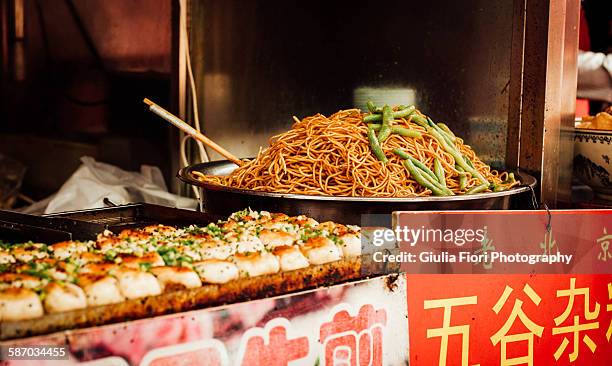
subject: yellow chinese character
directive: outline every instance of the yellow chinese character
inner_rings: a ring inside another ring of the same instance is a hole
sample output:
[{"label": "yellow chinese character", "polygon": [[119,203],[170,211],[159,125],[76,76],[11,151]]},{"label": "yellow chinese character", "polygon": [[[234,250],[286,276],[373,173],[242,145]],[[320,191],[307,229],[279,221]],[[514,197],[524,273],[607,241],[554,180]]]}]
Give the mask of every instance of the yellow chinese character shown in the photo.
[{"label": "yellow chinese character", "polygon": [[598,259],[605,262],[609,259],[612,259],[612,253],[610,253],[610,242],[612,239],[612,234],[607,234],[607,230],[604,226],[604,234],[601,238],[597,239],[597,243],[599,243],[601,247],[601,251],[598,255]]},{"label": "yellow chinese character", "polygon": [[[502,327],[490,338],[495,347],[501,341],[501,356],[500,366],[507,366],[525,364],[533,366],[533,356],[534,334],[541,338],[544,328],[535,323],[528,318],[522,309],[523,301],[516,299],[509,317]],[[527,341],[528,345],[528,351],[526,356],[507,359],[507,343]],[[501,311],[513,290],[510,286],[506,286],[505,290],[492,309],[497,315]],[[540,306],[541,298],[527,283],[522,290],[536,306]],[[529,331],[524,333],[508,335],[509,332],[518,317],[521,322]]]},{"label": "yellow chinese character", "polygon": [[[540,248],[544,250],[542,255],[550,255],[552,254],[552,250],[556,245],[556,241],[553,236],[552,230],[550,230],[545,233],[543,242],[539,243]],[[556,252],[559,252],[558,248]]]},{"label": "yellow chinese character", "polygon": [[[610,341],[612,337],[612,319],[609,326],[609,327],[606,333],[607,340]],[[612,283],[609,283],[608,286],[608,292],[609,300],[612,300]],[[606,307],[607,312],[612,312],[612,302],[610,305],[609,303]]]},{"label": "yellow chinese character", "polygon": [[447,299],[429,300],[424,300],[424,309],[444,308],[443,319],[443,328],[427,329],[427,338],[441,337],[441,344],[439,358],[439,366],[446,366],[449,336],[454,335],[462,335],[461,366],[467,366],[469,357],[469,325],[451,326],[451,307],[456,306],[473,305],[477,304],[477,296],[469,296],[471,297],[451,298]]},{"label": "yellow chinese character", "polygon": [[[557,290],[557,297],[569,297],[568,304],[564,312],[558,317],[554,319],[556,327],[551,330],[553,335],[573,333],[573,351],[569,355],[570,362],[576,361],[579,354],[579,340],[580,332],[596,329],[599,329],[599,322],[595,322],[583,324],[579,322],[580,316],[576,314],[573,318],[573,324],[562,327],[558,327],[569,317],[574,305],[575,296],[584,296],[584,316],[585,320],[594,320],[599,316],[600,306],[596,301],[594,311],[590,311],[590,288],[576,288],[576,278],[570,278],[570,289],[562,290]],[[564,337],[563,341],[554,354],[555,359],[559,360],[564,353],[569,343],[568,337]],[[581,339],[593,354],[597,347],[593,340],[586,334]]]}]

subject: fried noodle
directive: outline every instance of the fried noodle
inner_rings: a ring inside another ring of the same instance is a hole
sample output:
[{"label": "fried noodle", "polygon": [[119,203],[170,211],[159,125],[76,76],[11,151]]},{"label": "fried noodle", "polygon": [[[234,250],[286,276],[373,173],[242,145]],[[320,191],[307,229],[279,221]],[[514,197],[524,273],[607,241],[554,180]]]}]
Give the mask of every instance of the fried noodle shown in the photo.
[{"label": "fried noodle", "polygon": [[[319,114],[296,121],[291,130],[272,137],[267,148],[260,151],[255,159],[247,162],[227,176],[209,176],[194,171],[197,178],[204,182],[236,188],[268,192],[314,195],[367,197],[398,197],[429,196],[433,192],[415,181],[402,163],[402,159],[391,151],[396,148],[400,148],[434,171],[434,159],[438,158],[444,169],[447,187],[456,194],[462,194],[482,183],[468,173],[461,173],[456,169],[454,157],[446,152],[436,139],[421,126],[411,121],[411,117],[394,119],[393,125],[420,131],[422,138],[405,137],[394,133],[383,142],[382,148],[389,161],[385,164],[378,160],[371,150],[367,137],[368,127],[362,120],[365,115],[358,109],[338,111],[329,117]],[[469,145],[464,144],[463,140],[457,137],[454,145],[488,181],[506,189],[518,184],[514,179],[508,182],[508,173],[495,171],[479,159]],[[467,174],[467,183],[464,189],[460,189],[459,174]]]}]

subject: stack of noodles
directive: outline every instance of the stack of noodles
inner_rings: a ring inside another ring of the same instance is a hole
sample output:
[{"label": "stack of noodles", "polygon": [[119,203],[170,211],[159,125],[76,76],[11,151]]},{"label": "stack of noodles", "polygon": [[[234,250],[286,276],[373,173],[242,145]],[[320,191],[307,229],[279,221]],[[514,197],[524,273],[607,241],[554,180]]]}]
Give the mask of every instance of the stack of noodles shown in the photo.
[{"label": "stack of noodles", "polygon": [[319,114],[300,120],[294,117],[295,123],[290,131],[271,137],[269,147],[259,153],[255,159],[247,162],[227,176],[208,176],[194,171],[196,178],[207,183],[257,191],[314,195],[366,197],[381,197],[446,196],[508,190],[519,183],[511,173],[495,171],[479,159],[474,151],[442,123],[435,123],[412,106],[383,107],[379,108],[368,102],[370,113],[362,113],[359,109],[342,110],[328,117]]},{"label": "stack of noodles", "polygon": [[[319,223],[313,219],[305,216],[292,217],[247,209],[233,214],[228,219],[202,227],[192,226],[183,228],[155,225],[139,229],[127,229],[118,234],[104,232],[94,241],[68,241],[49,245],[31,242],[11,245],[0,242],[0,322],[15,321],[36,318],[48,314],[119,303],[127,300],[159,295],[164,292],[225,284],[241,279],[311,268],[315,266],[359,257],[361,253],[361,231],[359,227],[328,222]],[[314,272],[309,280],[317,278]]]}]

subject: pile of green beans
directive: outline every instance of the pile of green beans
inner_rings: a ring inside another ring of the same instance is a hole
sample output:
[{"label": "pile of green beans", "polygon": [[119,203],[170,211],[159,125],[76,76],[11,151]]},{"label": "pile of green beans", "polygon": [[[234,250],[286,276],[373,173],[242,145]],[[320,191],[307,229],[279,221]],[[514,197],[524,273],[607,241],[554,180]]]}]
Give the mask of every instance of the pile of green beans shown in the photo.
[{"label": "pile of green beans", "polygon": [[439,159],[435,157],[434,164],[434,171],[437,178],[441,185],[445,186],[446,188],[446,179],[444,169]]},{"label": "pile of green beans", "polygon": [[[488,181],[481,173],[477,171],[468,159],[462,155],[455,145],[456,137],[447,126],[443,128],[436,124],[430,119],[417,114],[412,116],[412,121],[413,121],[426,129],[428,133],[434,137],[443,149],[455,159],[455,163],[466,172],[477,178],[483,185],[489,185]],[[448,128],[448,132],[444,130]]]},{"label": "pile of green beans", "polygon": [[456,137],[454,134],[446,124],[442,123],[437,123],[437,126],[445,132],[455,140],[452,141],[456,141]]},{"label": "pile of green beans", "polygon": [[[413,114],[416,110],[416,106],[400,106],[400,110],[392,112],[393,119],[401,118],[405,118]],[[367,123],[376,122],[382,121],[382,109],[375,107],[374,108],[375,113],[370,110],[371,114],[364,117],[363,122]]]},{"label": "pile of green beans", "polygon": [[[384,163],[388,162],[381,145],[391,134],[398,134],[404,137],[419,138],[423,138],[420,132],[399,126],[392,126],[391,123],[395,118],[404,118],[409,116],[417,110],[414,106],[400,106],[399,111],[394,111],[390,106],[386,105],[382,107],[378,107],[372,102],[368,100],[367,107],[371,114],[364,117],[363,121],[368,124],[368,138],[371,148],[378,160]],[[380,121],[381,124],[373,123]]]},{"label": "pile of green beans", "polygon": [[398,148],[397,148],[392,151],[401,158],[404,159],[403,164],[406,167],[410,174],[418,183],[432,191],[432,194],[439,196],[450,196],[455,194],[447,187],[444,171],[440,161],[436,159],[434,168],[435,172],[433,172],[424,164],[404,151]]},{"label": "pile of green beans", "polygon": [[[368,124],[368,139],[372,150],[377,159],[384,163],[388,162],[381,145],[392,134],[413,138],[423,138],[422,132],[404,127],[392,125],[393,120],[399,118],[410,118],[411,121],[424,128],[428,134],[436,140],[443,150],[452,156],[455,162],[455,168],[459,175],[459,189],[467,194],[479,193],[489,189],[495,192],[506,190],[508,185],[515,182],[514,174],[510,173],[505,181],[498,184],[490,182],[475,168],[470,159],[462,154],[456,144],[458,138],[445,123],[434,123],[430,118],[423,115],[416,110],[415,106],[408,106],[400,105],[395,112],[389,105],[379,107],[369,100],[366,105],[370,113],[363,118],[363,122]],[[447,186],[445,170],[440,158],[435,158],[433,171],[420,161],[404,151],[398,148],[392,151],[403,160],[403,164],[410,174],[419,184],[428,189],[435,195],[440,196],[455,195]],[[468,189],[468,174],[478,180],[481,183]]]},{"label": "pile of green beans", "polygon": [[447,192],[432,180],[428,179],[426,174],[422,174],[420,170],[411,162],[413,161],[406,159],[403,163],[410,173],[410,176],[414,178],[418,183],[432,191],[432,195],[441,196],[453,195],[452,191],[448,190]]}]

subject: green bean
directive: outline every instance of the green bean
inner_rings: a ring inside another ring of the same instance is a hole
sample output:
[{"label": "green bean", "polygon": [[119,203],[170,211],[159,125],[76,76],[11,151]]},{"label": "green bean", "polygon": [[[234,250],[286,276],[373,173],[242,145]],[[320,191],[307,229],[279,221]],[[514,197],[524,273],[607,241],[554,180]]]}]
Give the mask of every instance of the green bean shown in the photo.
[{"label": "green bean", "polygon": [[454,145],[449,145],[447,141],[434,129],[430,127],[428,131],[438,142],[444,149],[448,153],[455,159],[456,164],[480,180],[484,184],[489,184],[488,180],[479,172],[472,166],[467,163],[464,159],[462,155]]},{"label": "green bean", "polygon": [[496,183],[492,184],[492,188],[491,186],[493,192],[499,192],[507,190],[507,187],[501,184],[494,184]]},{"label": "green bean", "polygon": [[412,121],[428,130],[429,125],[426,118],[418,114],[413,114],[411,120]]},{"label": "green bean", "polygon": [[415,138],[422,138],[422,134],[419,131],[411,129],[398,126],[392,126],[391,129],[392,133],[398,134],[401,136]]},{"label": "green bean", "polygon": [[401,158],[405,160],[409,160],[420,172],[425,174],[422,175],[427,182],[434,186],[439,190],[446,195],[454,195],[454,193],[444,185],[443,185],[438,181],[438,177],[430,169],[417,159],[408,154],[402,150],[397,148],[392,151]]},{"label": "green bean", "polygon": [[403,118],[407,117],[413,113],[416,109],[416,107],[414,106],[401,106],[404,107],[397,111],[393,112],[393,118]]},{"label": "green bean", "polygon": [[[391,132],[395,134],[397,134],[401,136],[415,138],[422,138],[422,134],[419,131],[399,126],[391,126]],[[379,131],[381,127],[381,124],[368,123],[368,128],[371,128],[375,130],[375,131]]]},{"label": "green bean", "polygon": [[472,168],[474,168],[474,166],[470,159],[464,156],[463,157],[468,165]]},{"label": "green bean", "polygon": [[376,106],[372,101],[368,101],[366,104],[369,111],[373,114],[378,114],[382,113],[382,108]]},{"label": "green bean", "polygon": [[383,106],[382,120],[382,124],[377,137],[379,142],[382,143],[388,138],[391,133],[391,122],[394,118],[392,108],[387,105]]},{"label": "green bean", "polygon": [[399,148],[397,148],[392,151],[401,158],[405,160],[410,160],[413,164],[424,172],[432,178],[437,181],[437,178],[435,174],[426,166],[417,159],[413,157]]},{"label": "green bean", "polygon": [[[398,111],[392,112],[393,118],[402,118],[406,117],[410,115],[414,112],[416,108],[414,106],[410,106],[405,108]],[[374,122],[382,121],[382,114],[372,114],[368,115],[363,118],[363,122],[367,123]]]},{"label": "green bean", "polygon": [[411,177],[421,185],[430,190],[431,190],[434,195],[438,196],[442,196],[446,195],[444,191],[431,183],[431,182],[425,179],[423,175],[418,169],[411,161],[412,160],[406,159],[403,163],[409,172]]},{"label": "green bean", "polygon": [[456,165],[455,167],[459,172],[459,186],[460,190],[464,190],[466,188],[467,184],[467,176],[465,172],[461,167]]},{"label": "green bean", "polygon": [[434,162],[434,172],[440,184],[444,187],[446,187],[446,181],[444,169],[439,159],[435,157]]},{"label": "green bean", "polygon": [[372,128],[368,129],[368,139],[370,143],[371,148],[378,159],[379,160],[385,164],[388,162],[388,161],[376,136],[376,132]]},{"label": "green bean", "polygon": [[467,177],[464,172],[459,176],[459,180],[460,190],[465,190],[467,186]]},{"label": "green bean", "polygon": [[447,187],[439,182],[437,178],[434,178],[428,175],[425,171],[421,169],[415,164],[415,165],[420,172],[425,174],[422,175],[424,179],[428,181],[431,184],[440,190],[446,195],[447,195],[451,196],[455,194]]},{"label": "green bean", "polygon": [[484,191],[489,188],[489,183],[483,183],[483,184],[473,187],[466,192],[466,194],[473,194],[480,193]]},{"label": "green bean", "polygon": [[[451,132],[448,132],[440,126],[440,123],[436,124],[428,116],[428,121],[429,125],[435,129],[445,137],[448,139],[446,140],[451,142],[450,143],[454,144],[456,140],[456,136]],[[447,125],[441,124],[445,126]]]},{"label": "green bean", "polygon": [[454,146],[455,137],[448,134],[432,121],[430,118],[416,114],[412,116],[411,122],[412,121],[425,128],[426,130],[433,129],[440,133],[448,143]]},{"label": "green bean", "polygon": [[440,134],[445,140],[448,144],[454,147],[455,147],[455,142],[456,138],[452,137],[445,132],[430,119],[432,118],[427,117],[427,121],[429,126]]},{"label": "green bean", "polygon": [[410,159],[413,157],[401,149],[400,148],[396,148],[392,150],[392,152],[400,157],[400,158],[405,159]]},{"label": "green bean", "polygon": [[441,129],[453,138],[456,139],[456,137],[454,133],[452,131],[446,124],[442,123],[437,123],[438,127]]},{"label": "green bean", "polygon": [[363,122],[368,123],[372,122],[381,121],[382,119],[382,115],[380,114],[369,114],[363,118]]},{"label": "green bean", "polygon": [[378,133],[378,138],[380,143],[383,143],[391,134],[391,129],[385,129],[381,128],[381,129]]}]

